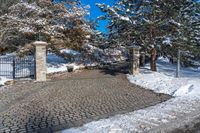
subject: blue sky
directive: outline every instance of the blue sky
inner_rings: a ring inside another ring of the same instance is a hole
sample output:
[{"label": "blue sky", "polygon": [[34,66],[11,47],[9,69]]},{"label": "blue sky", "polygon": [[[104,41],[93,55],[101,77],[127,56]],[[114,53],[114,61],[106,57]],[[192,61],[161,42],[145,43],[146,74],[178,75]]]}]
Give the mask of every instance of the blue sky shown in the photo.
[{"label": "blue sky", "polygon": [[[115,0],[81,0],[82,4],[90,5],[91,9],[90,7],[90,18],[94,19],[98,18],[97,17],[102,15],[102,13],[99,9],[95,4],[96,3],[104,3],[108,5],[112,5],[113,4]],[[107,21],[103,20],[105,21],[100,21],[99,26],[99,28],[97,28],[103,32],[106,32],[106,29]]]}]

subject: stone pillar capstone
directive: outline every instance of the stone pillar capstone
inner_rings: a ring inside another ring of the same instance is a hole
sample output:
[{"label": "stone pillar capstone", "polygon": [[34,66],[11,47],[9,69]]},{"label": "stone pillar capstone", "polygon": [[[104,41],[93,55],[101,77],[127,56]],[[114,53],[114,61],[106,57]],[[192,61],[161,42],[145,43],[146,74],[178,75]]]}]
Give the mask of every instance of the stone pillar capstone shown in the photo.
[{"label": "stone pillar capstone", "polygon": [[131,71],[130,69],[131,74],[135,75],[139,74],[140,59],[140,51],[139,47],[131,47],[130,49],[129,47],[130,53],[130,58],[131,62],[130,60],[131,65],[130,63],[131,67],[130,66]]},{"label": "stone pillar capstone", "polygon": [[46,81],[47,68],[46,63],[46,49],[47,43],[42,41],[37,41],[32,44],[35,46],[35,64],[36,62],[35,66],[36,64],[35,70],[36,68],[35,73],[36,81],[43,82],[41,81]]}]

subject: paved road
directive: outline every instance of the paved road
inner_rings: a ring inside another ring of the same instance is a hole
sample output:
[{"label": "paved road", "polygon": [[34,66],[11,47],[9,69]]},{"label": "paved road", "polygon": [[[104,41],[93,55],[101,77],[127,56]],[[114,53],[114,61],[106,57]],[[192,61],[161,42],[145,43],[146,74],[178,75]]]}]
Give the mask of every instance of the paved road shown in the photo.
[{"label": "paved road", "polygon": [[127,80],[124,72],[108,70],[89,70],[78,73],[72,74],[62,74],[58,76],[54,75],[53,80],[45,83],[38,83],[28,82],[25,84],[19,83],[13,86],[7,87],[0,91],[0,133],[21,133],[25,132],[48,133],[72,127],[79,126],[89,122],[121,113],[125,113],[131,111],[147,107],[168,100],[170,96],[162,94],[157,94],[151,91],[143,89],[137,86],[130,84]]}]

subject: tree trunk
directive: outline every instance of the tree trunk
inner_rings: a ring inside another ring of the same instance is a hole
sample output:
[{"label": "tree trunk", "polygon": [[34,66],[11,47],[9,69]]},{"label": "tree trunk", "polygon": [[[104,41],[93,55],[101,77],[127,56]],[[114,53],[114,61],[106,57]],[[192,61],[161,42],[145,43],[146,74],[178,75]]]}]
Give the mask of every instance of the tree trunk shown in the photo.
[{"label": "tree trunk", "polygon": [[155,48],[152,48],[151,51],[151,59],[150,64],[152,72],[153,71],[157,71],[156,64],[156,60],[157,52]]},{"label": "tree trunk", "polygon": [[145,53],[141,53],[140,58],[140,67],[144,67],[145,65]]}]

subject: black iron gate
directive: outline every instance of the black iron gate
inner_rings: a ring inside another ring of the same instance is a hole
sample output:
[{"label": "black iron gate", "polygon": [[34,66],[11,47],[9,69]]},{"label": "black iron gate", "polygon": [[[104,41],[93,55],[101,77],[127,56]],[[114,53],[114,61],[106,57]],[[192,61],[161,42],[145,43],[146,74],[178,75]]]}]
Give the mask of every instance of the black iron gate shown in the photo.
[{"label": "black iron gate", "polygon": [[1,76],[9,78],[17,79],[18,78],[34,78],[35,76],[35,60],[34,56],[27,56],[22,58],[14,57],[10,57],[4,56],[6,57],[0,57],[0,76]]}]

